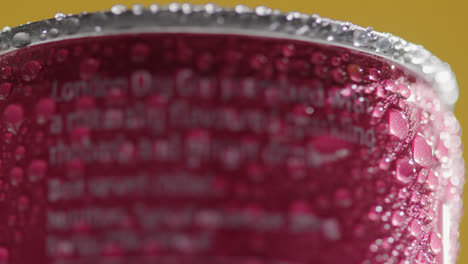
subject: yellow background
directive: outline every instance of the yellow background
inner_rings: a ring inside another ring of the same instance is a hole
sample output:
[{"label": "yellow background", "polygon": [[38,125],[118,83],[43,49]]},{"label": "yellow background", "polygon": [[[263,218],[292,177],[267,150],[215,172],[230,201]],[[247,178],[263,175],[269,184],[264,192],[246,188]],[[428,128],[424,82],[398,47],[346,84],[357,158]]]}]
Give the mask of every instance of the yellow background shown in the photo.
[{"label": "yellow background", "polygon": [[[225,5],[246,4],[250,6],[265,5],[285,11],[299,11],[309,13],[317,13],[323,16],[350,22],[363,26],[371,26],[378,31],[389,32],[412,42],[423,45],[432,52],[451,65],[457,75],[461,90],[461,96],[456,109],[456,114],[464,128],[468,129],[468,93],[463,88],[468,86],[468,0],[354,0],[269,0],[242,0],[238,1],[228,0],[213,0],[216,4]],[[106,9],[116,3],[131,5],[137,2],[124,0],[0,0],[0,26],[15,26],[30,21],[34,21],[52,17],[56,12],[73,13]],[[461,240],[462,248],[459,260],[459,264],[468,264],[468,214],[463,218],[461,230]],[[155,1],[136,0],[140,3],[147,5]],[[463,141],[468,145],[468,132],[463,135]],[[468,195],[465,195],[464,202],[468,205]],[[170,2],[162,0],[157,3],[166,4]],[[191,1],[195,3],[206,3],[206,1]],[[464,158],[468,160],[468,155]]]}]

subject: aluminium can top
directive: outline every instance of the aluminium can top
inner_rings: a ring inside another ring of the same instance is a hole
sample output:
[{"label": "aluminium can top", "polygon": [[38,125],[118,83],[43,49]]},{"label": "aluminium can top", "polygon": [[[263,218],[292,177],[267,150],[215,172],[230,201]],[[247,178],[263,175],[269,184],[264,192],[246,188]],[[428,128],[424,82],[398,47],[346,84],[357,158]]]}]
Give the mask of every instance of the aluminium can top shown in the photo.
[{"label": "aluminium can top", "polygon": [[239,4],[233,8],[222,8],[214,4],[198,5],[174,3],[165,6],[154,4],[147,7],[140,5],[135,5],[129,10],[123,5],[115,5],[110,10],[91,13],[84,12],[77,15],[56,14],[54,18],[26,24],[13,28],[5,27],[0,34],[0,54],[30,46],[60,40],[78,38],[88,36],[97,36],[128,33],[167,32],[181,32],[223,34],[235,34],[285,38],[344,47],[368,53],[391,61],[402,66],[424,78],[437,92],[441,100],[449,109],[453,109],[459,95],[459,90],[455,75],[448,64],[442,61],[428,51],[422,46],[411,43],[388,33],[375,32],[371,27],[365,28],[350,23],[321,17],[315,14],[310,15],[297,12],[290,12],[286,13],[263,6],[259,6],[253,9]]}]

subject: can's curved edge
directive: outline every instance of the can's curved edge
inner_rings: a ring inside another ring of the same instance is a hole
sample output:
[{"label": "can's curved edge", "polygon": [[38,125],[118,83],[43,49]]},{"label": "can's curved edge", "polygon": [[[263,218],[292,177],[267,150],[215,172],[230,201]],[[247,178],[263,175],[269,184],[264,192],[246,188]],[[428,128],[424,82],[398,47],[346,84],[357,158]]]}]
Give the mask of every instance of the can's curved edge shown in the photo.
[{"label": "can's curved edge", "polygon": [[368,53],[389,60],[414,72],[429,82],[438,93],[442,102],[452,111],[459,96],[459,90],[455,75],[448,64],[442,61],[432,54],[422,46],[411,43],[390,34],[374,31],[371,27],[365,28],[351,23],[321,17],[315,14],[310,15],[298,12],[290,12],[286,13],[263,6],[259,6],[253,9],[243,5],[238,5],[233,8],[223,8],[214,4],[196,5],[189,4],[172,3],[164,6],[153,4],[148,7],[141,5],[135,5],[130,9],[123,5],[115,5],[110,10],[91,13],[83,13],[75,15],[56,14],[54,18],[26,24],[13,28],[5,27],[0,34],[0,54],[30,46],[49,42],[88,36],[99,36],[122,33],[159,32],[179,32],[241,34],[272,37],[289,38],[344,47]]}]

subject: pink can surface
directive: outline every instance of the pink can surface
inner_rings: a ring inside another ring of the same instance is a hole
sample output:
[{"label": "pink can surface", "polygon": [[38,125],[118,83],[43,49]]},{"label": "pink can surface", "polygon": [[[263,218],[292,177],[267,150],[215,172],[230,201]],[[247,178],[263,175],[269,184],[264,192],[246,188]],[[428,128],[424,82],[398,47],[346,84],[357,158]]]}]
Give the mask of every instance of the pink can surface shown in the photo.
[{"label": "pink can surface", "polygon": [[[461,213],[461,194],[464,181],[464,164],[461,157],[460,126],[432,83],[413,70],[373,53],[334,44],[240,33],[172,32],[141,32],[80,36],[54,40],[50,29],[44,38],[52,41],[30,45],[24,32],[16,33],[12,39],[14,49],[0,55],[0,137],[2,142],[0,159],[0,264],[156,263],[161,264],[252,264],[421,263],[444,264],[455,263],[458,247],[458,224]],[[114,9],[114,17],[126,14]]]}]

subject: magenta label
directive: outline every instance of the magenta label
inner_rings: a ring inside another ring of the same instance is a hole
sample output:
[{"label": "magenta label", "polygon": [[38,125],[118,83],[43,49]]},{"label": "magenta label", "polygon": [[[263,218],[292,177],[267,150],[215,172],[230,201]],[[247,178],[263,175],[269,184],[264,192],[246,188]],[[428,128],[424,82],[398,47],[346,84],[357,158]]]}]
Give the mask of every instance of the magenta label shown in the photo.
[{"label": "magenta label", "polygon": [[[133,263],[184,264],[435,263],[456,254],[456,230],[445,227],[458,222],[463,164],[456,158],[460,151],[458,123],[439,101],[428,85],[410,73],[381,60],[345,49],[296,41],[238,36],[174,34],[143,34],[76,39],[29,47],[3,55],[0,59],[1,162],[0,167],[0,264],[35,264]],[[444,242],[448,236],[454,245]]]}]

